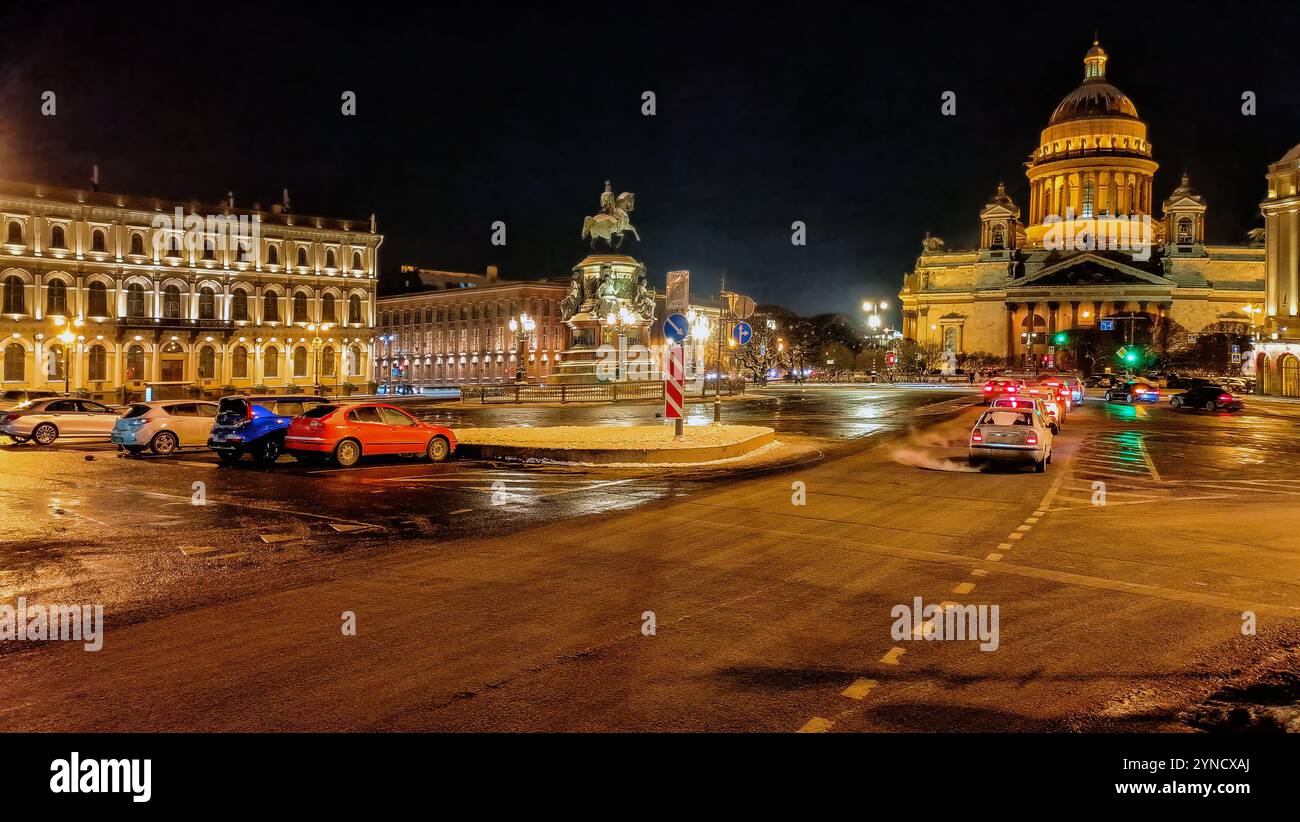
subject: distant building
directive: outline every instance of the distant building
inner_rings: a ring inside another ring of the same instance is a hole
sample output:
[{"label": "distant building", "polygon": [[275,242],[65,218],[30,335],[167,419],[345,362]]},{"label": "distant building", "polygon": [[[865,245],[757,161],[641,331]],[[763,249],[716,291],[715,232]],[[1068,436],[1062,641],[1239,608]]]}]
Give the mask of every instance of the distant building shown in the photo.
[{"label": "distant building", "polygon": [[1256,344],[1255,365],[1258,390],[1263,393],[1300,398],[1300,145],[1296,145],[1281,160],[1269,166],[1267,196],[1260,205],[1265,218],[1266,280],[1262,341]]}]

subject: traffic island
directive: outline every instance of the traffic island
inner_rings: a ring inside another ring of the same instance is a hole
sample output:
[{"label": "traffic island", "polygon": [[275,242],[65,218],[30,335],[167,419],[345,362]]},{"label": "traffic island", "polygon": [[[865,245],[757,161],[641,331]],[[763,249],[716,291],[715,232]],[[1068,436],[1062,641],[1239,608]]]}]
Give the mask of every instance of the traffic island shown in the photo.
[{"label": "traffic island", "polygon": [[738,458],[775,442],[774,429],[758,426],[732,425],[685,426],[682,440],[675,439],[672,425],[649,426],[589,426],[478,428],[456,429],[458,453],[464,456],[494,459],[608,465],[705,463]]}]

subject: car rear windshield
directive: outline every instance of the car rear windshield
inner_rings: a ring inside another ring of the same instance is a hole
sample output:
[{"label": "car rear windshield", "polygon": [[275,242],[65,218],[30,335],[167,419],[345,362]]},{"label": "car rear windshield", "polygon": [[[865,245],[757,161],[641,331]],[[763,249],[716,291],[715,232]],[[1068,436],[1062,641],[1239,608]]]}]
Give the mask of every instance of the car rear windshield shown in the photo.
[{"label": "car rear windshield", "polygon": [[996,410],[986,412],[981,419],[979,425],[994,425],[1001,426],[1032,425],[1031,413],[1025,412]]},{"label": "car rear windshield", "polygon": [[234,424],[247,418],[249,406],[247,401],[242,398],[235,397],[220,399],[218,411],[218,423],[225,424]]},{"label": "car rear windshield", "polygon": [[338,410],[339,406],[335,405],[320,405],[306,411],[301,416],[312,419],[317,419],[326,417]]},{"label": "car rear windshield", "polygon": [[143,416],[151,410],[150,406],[142,404],[134,404],[121,416],[124,418],[133,418]]}]

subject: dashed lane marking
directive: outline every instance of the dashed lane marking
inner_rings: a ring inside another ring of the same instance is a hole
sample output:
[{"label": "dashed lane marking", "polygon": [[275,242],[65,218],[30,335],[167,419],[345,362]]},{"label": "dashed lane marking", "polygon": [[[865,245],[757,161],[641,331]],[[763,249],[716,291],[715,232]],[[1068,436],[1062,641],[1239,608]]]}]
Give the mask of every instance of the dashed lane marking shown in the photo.
[{"label": "dashed lane marking", "polygon": [[467,508],[462,508],[464,509],[459,509],[449,512],[449,516],[472,512],[475,509]]},{"label": "dashed lane marking", "polygon": [[986,561],[1000,561],[1004,555],[1001,553],[994,552],[987,555]]},{"label": "dashed lane marking", "polygon": [[827,731],[833,724],[831,721],[820,717],[812,717],[808,722],[797,731],[797,733],[822,733]]},{"label": "dashed lane marking", "polygon": [[971,575],[979,577],[987,576],[989,572],[985,569],[980,568],[976,568],[971,570]]},{"label": "dashed lane marking", "polygon": [[953,593],[961,595],[968,594],[976,588],[975,583],[964,582],[954,586]]},{"label": "dashed lane marking", "polygon": [[197,556],[217,551],[219,548],[212,546],[179,546],[180,552],[186,556]]},{"label": "dashed lane marking", "polygon": [[841,693],[842,696],[856,700],[863,700],[878,684],[877,680],[863,678],[859,678]]},{"label": "dashed lane marking", "polygon": [[900,647],[893,647],[880,660],[881,663],[891,665],[898,665],[900,659],[906,650]]}]

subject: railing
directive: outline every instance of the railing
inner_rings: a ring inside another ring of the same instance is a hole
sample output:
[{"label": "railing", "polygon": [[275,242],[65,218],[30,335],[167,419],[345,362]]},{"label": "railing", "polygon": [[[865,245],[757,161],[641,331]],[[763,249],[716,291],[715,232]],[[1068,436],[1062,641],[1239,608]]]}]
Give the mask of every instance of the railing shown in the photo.
[{"label": "railing", "polygon": [[[461,386],[462,402],[476,402],[480,404],[561,403],[641,401],[662,399],[664,395],[664,383],[660,381],[638,382],[611,382],[588,385],[511,383]],[[741,379],[720,382],[723,395],[744,394],[745,384]],[[706,393],[711,395],[715,389],[716,381],[709,381]],[[688,396],[697,396],[693,385],[687,384]]]}]

